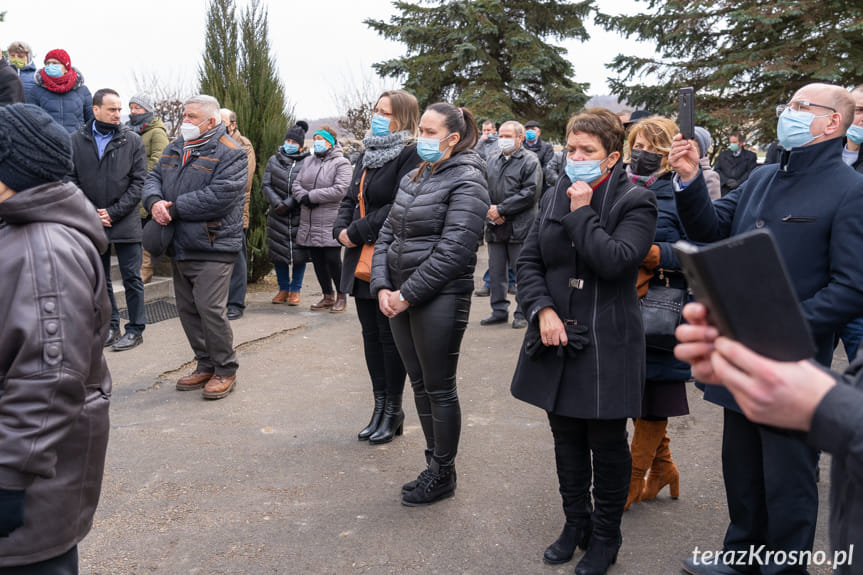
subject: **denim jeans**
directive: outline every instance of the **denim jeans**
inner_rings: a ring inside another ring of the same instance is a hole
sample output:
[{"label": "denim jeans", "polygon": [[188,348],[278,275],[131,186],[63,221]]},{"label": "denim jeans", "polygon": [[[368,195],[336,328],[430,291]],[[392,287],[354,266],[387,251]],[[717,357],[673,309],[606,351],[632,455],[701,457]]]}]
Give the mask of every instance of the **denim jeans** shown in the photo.
[{"label": "denim jeans", "polygon": [[[144,285],[140,274],[142,259],[142,248],[141,243],[115,243],[113,246],[117,256],[121,276],[125,292],[125,297],[129,320],[124,327],[127,333],[131,332],[140,335],[144,331],[146,322],[144,294]],[[112,287],[111,272],[111,247],[101,256],[106,278],[107,289],[112,309],[110,327],[115,330],[119,329],[120,316],[119,311]]]}]

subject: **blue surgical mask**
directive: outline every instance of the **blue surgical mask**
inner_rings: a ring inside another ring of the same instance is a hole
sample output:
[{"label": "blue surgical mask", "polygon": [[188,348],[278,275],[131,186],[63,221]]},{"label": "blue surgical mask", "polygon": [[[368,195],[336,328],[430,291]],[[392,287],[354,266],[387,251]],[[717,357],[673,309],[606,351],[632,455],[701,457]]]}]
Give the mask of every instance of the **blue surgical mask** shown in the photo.
[{"label": "blue surgical mask", "polygon": [[417,152],[422,160],[432,163],[436,163],[444,156],[445,152],[440,152],[440,144],[451,136],[451,135],[439,140],[434,138],[420,137],[417,140]]},{"label": "blue surgical mask", "polygon": [[313,145],[314,143],[314,150],[315,154],[323,155],[327,152],[328,148],[326,142],[323,140],[314,140]]},{"label": "blue surgical mask", "polygon": [[538,135],[535,129],[528,129],[526,132],[526,139],[531,142],[537,139]]},{"label": "blue surgical mask", "polygon": [[283,145],[283,149],[285,153],[290,155],[293,154],[297,153],[299,150],[299,146],[296,144],[288,144],[286,141]]},{"label": "blue surgical mask", "polygon": [[810,127],[813,120],[817,117],[825,117],[823,116],[816,116],[810,112],[802,111],[796,111],[790,108],[786,108],[779,117],[777,125],[777,133],[779,141],[783,148],[787,150],[798,147],[804,146],[817,137],[811,135]]},{"label": "blue surgical mask", "polygon": [[390,128],[390,119],[374,113],[371,124],[371,131],[373,136],[380,137],[391,135]]},{"label": "blue surgical mask", "polygon": [[605,160],[589,160],[577,161],[567,158],[565,169],[566,174],[571,182],[582,181],[591,182],[601,177],[604,173],[601,167],[601,163]]},{"label": "blue surgical mask", "polygon": [[51,77],[59,77],[63,75],[62,66],[59,64],[47,64],[44,69],[47,75]]},{"label": "blue surgical mask", "polygon": [[863,127],[856,125],[851,125],[848,129],[846,133],[847,139],[857,145],[863,144]]}]

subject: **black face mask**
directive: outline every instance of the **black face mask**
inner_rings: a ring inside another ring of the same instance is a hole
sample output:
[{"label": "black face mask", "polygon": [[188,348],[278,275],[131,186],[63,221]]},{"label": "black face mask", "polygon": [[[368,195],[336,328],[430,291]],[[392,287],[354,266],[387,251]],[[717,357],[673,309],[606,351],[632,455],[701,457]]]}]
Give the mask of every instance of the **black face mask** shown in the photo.
[{"label": "black face mask", "polygon": [[642,176],[649,176],[659,171],[661,168],[663,156],[655,153],[649,152],[639,149],[635,149],[631,151],[630,168],[634,174]]},{"label": "black face mask", "polygon": [[98,120],[94,120],[94,125],[96,130],[103,135],[107,136],[118,128],[119,124],[106,123]]},{"label": "black face mask", "polygon": [[154,116],[154,112],[144,112],[146,113],[134,114],[129,114],[129,121],[130,125],[135,126],[140,126],[148,124],[152,120]]}]

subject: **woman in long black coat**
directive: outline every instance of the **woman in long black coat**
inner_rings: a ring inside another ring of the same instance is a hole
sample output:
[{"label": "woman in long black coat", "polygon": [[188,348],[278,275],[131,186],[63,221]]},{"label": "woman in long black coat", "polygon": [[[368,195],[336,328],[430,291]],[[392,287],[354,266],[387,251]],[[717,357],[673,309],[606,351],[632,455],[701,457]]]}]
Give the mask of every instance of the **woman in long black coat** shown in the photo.
[{"label": "woman in long black coat", "polygon": [[354,297],[363,335],[365,360],[372,383],[374,407],[369,424],[358,433],[358,440],[368,440],[370,444],[386,443],[402,433],[404,418],[402,403],[406,371],[395,344],[388,320],[383,314],[370,290],[370,277],[362,279],[355,276],[364,245],[373,246],[388,214],[402,178],[419,165],[415,142],[419,116],[418,102],[412,94],[398,90],[385,92],[380,96],[375,106],[371,132],[363,139],[364,151],[357,161],[348,192],[341,202],[332,235],[346,248],[342,266],[340,293],[350,294]]},{"label": "woman in long black coat", "polygon": [[[555,189],[543,196],[536,221],[522,249],[517,268],[519,298],[529,322],[511,388],[514,397],[546,409],[554,439],[556,463],[566,522],[560,537],[543,553],[546,563],[569,562],[577,545],[588,550],[574,571],[578,575],[603,574],[614,561],[621,543],[620,522],[630,482],[631,457],[627,440],[626,419],[640,416],[645,368],[644,334],[636,289],[637,270],[653,242],[657,216],[654,194],[628,180],[620,162],[624,137],[623,127],[616,115],[604,108],[593,108],[571,118],[567,127],[567,166]],[[593,502],[589,493],[593,479]]]}]

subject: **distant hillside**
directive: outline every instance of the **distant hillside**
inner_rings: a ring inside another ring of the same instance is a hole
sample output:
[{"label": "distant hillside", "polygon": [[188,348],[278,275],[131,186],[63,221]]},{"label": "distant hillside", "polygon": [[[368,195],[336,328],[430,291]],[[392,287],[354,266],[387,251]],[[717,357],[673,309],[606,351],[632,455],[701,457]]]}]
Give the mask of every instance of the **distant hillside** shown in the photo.
[{"label": "distant hillside", "polygon": [[616,96],[608,95],[599,95],[597,96],[592,96],[588,101],[585,107],[587,108],[592,107],[604,107],[614,112],[618,112],[624,109],[630,108],[625,101],[620,101]]}]

